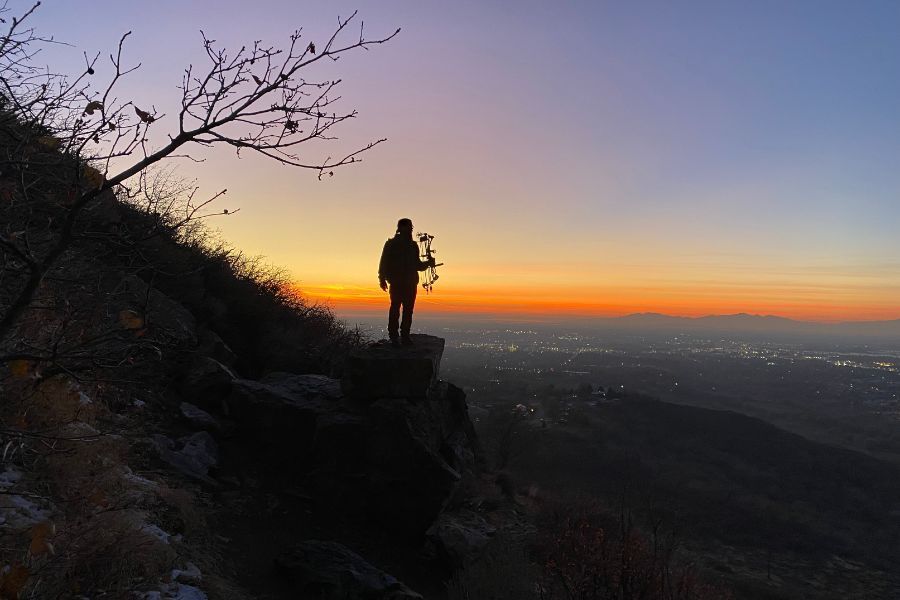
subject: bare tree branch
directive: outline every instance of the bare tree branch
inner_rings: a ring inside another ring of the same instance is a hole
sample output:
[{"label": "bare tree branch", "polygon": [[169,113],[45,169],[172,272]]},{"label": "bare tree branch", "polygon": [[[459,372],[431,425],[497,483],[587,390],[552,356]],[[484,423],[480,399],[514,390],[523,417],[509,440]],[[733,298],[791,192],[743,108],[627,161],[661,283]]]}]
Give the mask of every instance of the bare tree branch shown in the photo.
[{"label": "bare tree branch", "polygon": [[[162,147],[151,147],[151,134],[165,114],[135,99],[119,99],[117,92],[123,79],[140,68],[140,63],[128,66],[123,59],[128,32],[120,38],[115,52],[107,56],[113,71],[104,85],[93,84],[100,56],[84,53],[85,69],[71,77],[40,66],[34,61],[42,46],[56,41],[38,36],[26,23],[39,5],[38,1],[19,18],[13,18],[5,33],[0,34],[0,117],[18,125],[8,129],[20,137],[16,154],[9,157],[10,164],[23,172],[48,151],[68,157],[72,178],[66,197],[56,202],[65,209],[62,215],[44,215],[29,198],[29,187],[21,184],[18,195],[35,216],[20,236],[0,232],[0,277],[15,270],[16,260],[25,266],[16,292],[6,306],[0,306],[0,341],[5,341],[35,298],[41,283],[76,239],[81,214],[113,190],[135,198],[147,181],[143,176],[152,165],[173,159],[202,160],[192,156],[192,148],[226,145],[240,152],[246,149],[286,165],[317,171],[319,180],[339,167],[360,162],[362,154],[387,140],[380,138],[354,149],[322,158],[300,153],[300,148],[314,148],[313,141],[332,142],[339,125],[358,116],[355,110],[339,110],[341,79],[310,79],[305,75],[315,63],[337,61],[342,55],[385,43],[400,32],[370,40],[365,38],[362,20],[357,37],[345,41],[348,28],[358,14],[337,21],[337,26],[322,46],[302,39],[301,28],[290,35],[286,48],[264,45],[259,40],[232,52],[200,32],[207,65],[203,69],[189,65],[183,73],[176,131],[168,134]],[[168,224],[175,227],[228,211],[204,212],[224,191],[196,205],[191,194],[184,217]],[[33,233],[40,240],[38,252],[30,242]],[[137,176],[137,185],[125,184]]]}]

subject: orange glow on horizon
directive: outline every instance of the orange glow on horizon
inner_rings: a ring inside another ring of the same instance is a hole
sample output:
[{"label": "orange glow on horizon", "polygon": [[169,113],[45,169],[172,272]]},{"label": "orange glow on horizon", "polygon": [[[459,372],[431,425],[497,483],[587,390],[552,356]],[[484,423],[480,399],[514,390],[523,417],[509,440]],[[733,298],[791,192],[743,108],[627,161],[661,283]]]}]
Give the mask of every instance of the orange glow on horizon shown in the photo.
[{"label": "orange glow on horizon", "polygon": [[[823,322],[889,320],[900,318],[900,309],[888,300],[880,301],[876,298],[812,297],[785,297],[771,290],[699,289],[617,289],[596,295],[572,289],[561,290],[556,295],[548,294],[541,289],[518,288],[500,289],[438,289],[429,296],[420,290],[417,302],[417,314],[455,315],[491,314],[500,317],[552,320],[561,317],[613,317],[648,312],[687,317],[742,313],[779,316],[798,320]],[[298,285],[297,289],[305,299],[329,305],[338,315],[386,312],[389,300],[387,294],[375,286],[345,285]]]}]

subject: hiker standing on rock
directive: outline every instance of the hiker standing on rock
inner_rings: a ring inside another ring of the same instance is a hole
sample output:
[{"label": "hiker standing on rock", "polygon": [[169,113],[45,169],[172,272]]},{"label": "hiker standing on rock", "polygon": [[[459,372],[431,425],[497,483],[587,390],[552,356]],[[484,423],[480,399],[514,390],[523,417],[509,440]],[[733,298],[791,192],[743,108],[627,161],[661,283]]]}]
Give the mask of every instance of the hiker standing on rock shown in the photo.
[{"label": "hiker standing on rock", "polygon": [[[412,235],[413,225],[411,219],[403,218],[398,221],[396,234],[385,242],[380,261],[378,274],[381,290],[390,291],[390,304],[388,326],[388,332],[392,345],[397,346],[401,341],[405,345],[411,344],[410,332],[412,317],[419,280],[418,272],[425,270],[435,265],[434,257],[425,262],[419,259],[419,248]],[[402,322],[399,320],[402,306]]]}]

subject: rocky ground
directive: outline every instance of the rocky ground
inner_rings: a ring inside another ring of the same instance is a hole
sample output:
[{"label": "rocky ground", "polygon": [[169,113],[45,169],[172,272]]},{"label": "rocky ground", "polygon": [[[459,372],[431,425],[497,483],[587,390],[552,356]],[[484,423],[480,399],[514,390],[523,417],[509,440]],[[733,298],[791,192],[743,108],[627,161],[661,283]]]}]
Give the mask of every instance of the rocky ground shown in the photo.
[{"label": "rocky ground", "polygon": [[451,572],[476,557],[491,541],[501,520],[500,501],[484,503],[485,494],[501,498],[490,477],[480,472],[480,452],[461,389],[438,379],[443,339],[417,335],[415,348],[397,350],[376,344],[351,354],[343,381],[319,375],[272,373],[257,381],[238,377],[229,366],[235,356],[214,333],[195,335],[195,349],[174,389],[119,398],[116,404],[62,375],[44,379],[27,372],[13,383],[21,395],[31,398],[25,419],[4,431],[4,470],[0,479],[0,516],[6,564],[0,583],[6,597],[36,593],[43,579],[57,591],[62,584],[83,597],[190,598],[441,598]]}]

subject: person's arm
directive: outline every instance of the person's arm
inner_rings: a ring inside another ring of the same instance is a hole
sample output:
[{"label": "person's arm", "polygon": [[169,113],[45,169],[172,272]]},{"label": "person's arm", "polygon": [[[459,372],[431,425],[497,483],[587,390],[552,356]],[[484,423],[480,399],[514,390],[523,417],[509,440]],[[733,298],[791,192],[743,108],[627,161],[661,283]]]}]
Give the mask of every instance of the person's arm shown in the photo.
[{"label": "person's arm", "polygon": [[387,285],[386,274],[387,276],[388,248],[391,240],[385,242],[379,263],[378,275],[380,288],[386,291],[388,286]]}]

